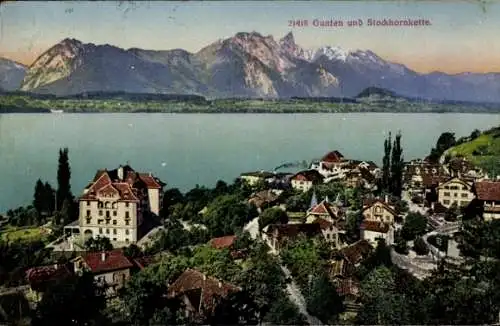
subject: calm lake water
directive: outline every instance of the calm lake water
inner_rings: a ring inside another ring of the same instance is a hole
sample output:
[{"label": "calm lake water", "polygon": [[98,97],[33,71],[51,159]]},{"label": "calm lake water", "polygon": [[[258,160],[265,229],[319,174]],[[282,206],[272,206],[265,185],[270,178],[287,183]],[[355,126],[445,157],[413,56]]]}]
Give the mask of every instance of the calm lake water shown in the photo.
[{"label": "calm lake water", "polygon": [[500,125],[500,115],[472,114],[417,114],[353,113],[349,114],[5,114],[0,116],[0,212],[31,202],[35,183],[38,178],[56,185],[58,151],[60,147],[68,146],[72,173],[72,191],[78,195],[100,167],[111,169],[127,162],[138,171],[151,172],[167,183],[169,187],[177,187],[185,191],[198,184],[212,186],[219,179],[231,181],[242,172],[263,169],[272,169],[283,163],[318,158],[328,151],[337,149],[347,157],[374,161],[380,164],[383,153],[383,142],[387,132],[401,130],[405,160],[425,156],[443,131],[454,131],[458,137],[469,135],[473,129],[484,129]]}]

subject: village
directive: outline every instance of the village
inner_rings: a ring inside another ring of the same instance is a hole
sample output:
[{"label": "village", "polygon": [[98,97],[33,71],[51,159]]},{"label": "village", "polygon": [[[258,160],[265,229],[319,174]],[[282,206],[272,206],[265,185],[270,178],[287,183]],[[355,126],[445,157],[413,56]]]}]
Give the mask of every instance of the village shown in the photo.
[{"label": "village", "polygon": [[[221,232],[219,237],[213,237],[202,246],[228,251],[236,263],[245,261],[249,249],[235,244],[243,237],[248,237],[251,242],[267,245],[268,256],[275,257],[288,280],[286,292],[309,324],[329,323],[311,313],[293,265],[288,264],[282,254],[295,241],[314,241],[324,246],[327,253],[326,265],[322,267],[341,298],[347,312],[354,314],[361,309],[360,286],[355,270],[383,243],[390,251],[391,262],[420,279],[427,277],[443,262],[451,266],[458,266],[464,262],[457,249],[460,233],[460,218],[472,201],[481,207],[482,217],[486,221],[500,218],[500,181],[489,179],[488,175],[463,158],[441,159],[435,163],[426,158],[404,162],[400,197],[379,189],[384,186],[384,169],[369,161],[361,161],[344,157],[340,151],[335,150],[325,154],[319,161],[313,161],[308,169],[294,173],[263,171],[243,173],[237,178],[235,184],[246,189],[248,195],[244,204],[257,211],[244,222],[241,233]],[[0,294],[23,292],[34,307],[41,301],[48,286],[52,282],[86,272],[92,275],[96,283],[105,286],[107,302],[113,302],[132,276],[157,263],[170,254],[168,249],[149,255],[129,255],[126,250],[133,247],[146,254],[169,232],[175,213],[170,204],[169,214],[165,213],[169,192],[164,189],[166,184],[150,173],[137,172],[127,164],[112,170],[100,169],[78,198],[78,219],[64,226],[64,235],[46,245],[55,254],[72,257],[62,263],[30,267],[25,272],[25,284],[10,288],[0,288]],[[241,286],[189,266],[169,284],[164,295],[178,302],[185,318],[193,321],[206,320],[206,314],[214,313],[216,299],[242,290]],[[196,221],[181,219],[180,224],[184,230],[207,230],[202,217]],[[89,251],[89,243],[97,243],[106,237],[108,246]],[[210,213],[209,203],[197,212],[200,217]]]}]

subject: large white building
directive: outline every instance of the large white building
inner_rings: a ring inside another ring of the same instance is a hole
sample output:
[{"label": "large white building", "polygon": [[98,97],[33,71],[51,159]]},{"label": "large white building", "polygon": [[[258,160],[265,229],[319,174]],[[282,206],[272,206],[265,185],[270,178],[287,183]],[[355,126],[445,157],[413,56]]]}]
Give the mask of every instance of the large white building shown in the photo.
[{"label": "large white building", "polygon": [[131,243],[136,243],[140,237],[140,226],[142,225],[144,216],[150,213],[158,215],[161,207],[164,183],[149,173],[137,173],[128,165],[112,170],[99,170],[90,184],[84,189],[83,194],[79,199],[79,216],[78,225],[80,232],[84,239],[100,237],[108,237],[115,247],[125,246]]}]

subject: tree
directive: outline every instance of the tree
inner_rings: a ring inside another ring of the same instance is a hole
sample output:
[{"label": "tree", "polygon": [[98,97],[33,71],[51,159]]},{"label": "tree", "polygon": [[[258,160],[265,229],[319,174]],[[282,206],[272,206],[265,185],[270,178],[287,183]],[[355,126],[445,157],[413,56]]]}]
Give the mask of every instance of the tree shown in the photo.
[{"label": "tree", "polygon": [[364,217],[361,211],[356,211],[358,212],[350,212],[347,214],[346,221],[346,226],[347,236],[350,243],[354,243],[355,241],[359,240],[360,236],[360,227],[364,218]]},{"label": "tree", "polygon": [[32,325],[104,325],[106,320],[102,313],[106,303],[103,289],[96,286],[92,275],[86,273],[81,276],[75,276],[64,279],[57,282],[48,288],[43,295],[41,300],[37,305],[32,321]]},{"label": "tree", "polygon": [[403,155],[403,150],[401,146],[401,134],[399,131],[395,138],[393,147],[392,148],[391,164],[390,173],[390,184],[389,189],[392,194],[397,197],[401,197],[402,187],[404,162]]},{"label": "tree", "polygon": [[383,162],[382,171],[382,189],[385,190],[389,190],[390,184],[390,176],[391,170],[390,166],[391,158],[391,132],[389,132],[388,137],[385,139],[384,144],[384,154],[382,162]]},{"label": "tree", "polygon": [[264,317],[264,321],[276,325],[307,325],[305,318],[300,312],[296,305],[289,300],[288,296],[284,295],[281,297],[277,298],[277,300],[273,302],[269,311]]},{"label": "tree", "polygon": [[458,206],[457,202],[456,201],[452,203],[452,204],[447,210],[445,214],[445,220],[448,221],[455,221],[457,220],[459,215],[460,215],[460,209]]},{"label": "tree", "polygon": [[71,187],[70,183],[71,175],[71,171],[69,163],[68,152],[68,148],[64,148],[59,150],[59,155],[57,175],[58,188],[57,191],[57,208],[61,209],[64,200],[68,200],[73,201],[73,196],[71,192]]},{"label": "tree", "polygon": [[97,238],[90,238],[85,242],[84,246],[87,252],[88,251],[92,252],[109,251],[113,249],[113,247],[109,239],[110,238],[97,236]]},{"label": "tree", "polygon": [[423,215],[417,212],[410,212],[406,217],[402,229],[402,236],[405,240],[409,241],[415,239],[415,237],[425,234],[427,227],[427,218]]},{"label": "tree", "polygon": [[46,204],[45,203],[45,187],[43,183],[40,179],[38,179],[35,186],[35,190],[34,194],[33,205],[39,216],[43,216],[41,215],[45,213]]},{"label": "tree", "polygon": [[49,215],[53,214],[53,213],[55,209],[55,191],[51,185],[47,182],[45,182],[44,187],[44,195],[43,200],[45,205],[44,207]]},{"label": "tree", "polygon": [[160,216],[164,218],[171,215],[173,210],[174,205],[179,204],[184,202],[184,197],[183,195],[178,188],[173,188],[171,189],[167,189],[164,194],[163,198],[162,209]]},{"label": "tree", "polygon": [[253,217],[250,214],[250,206],[242,202],[238,196],[232,195],[223,195],[218,197],[207,206],[207,210],[202,219],[204,223],[207,227],[212,237],[218,237],[226,235],[232,235],[238,232],[244,225],[248,221]]},{"label": "tree", "polygon": [[143,256],[143,253],[140,247],[139,247],[135,244],[131,244],[127,247],[123,248],[123,252],[126,257],[131,258],[135,258]]},{"label": "tree", "polygon": [[260,320],[264,316],[271,310],[274,303],[281,298],[286,296],[285,290],[285,276],[279,265],[277,260],[273,257],[267,254],[268,249],[265,244],[258,244],[250,251],[248,260],[245,268],[238,274],[234,278],[235,283],[241,285],[255,304]]},{"label": "tree", "polygon": [[338,314],[344,310],[342,298],[338,294],[334,285],[332,284],[324,273],[321,273],[312,279],[311,289],[308,292],[306,296],[307,310],[313,315],[318,317],[322,321],[327,324],[334,324],[338,322]]},{"label": "tree", "polygon": [[395,251],[400,254],[407,255],[409,252],[409,250],[407,242],[402,236],[400,231],[398,229],[395,234]]},{"label": "tree", "polygon": [[280,208],[274,207],[273,208],[269,208],[263,211],[259,218],[258,222],[259,224],[259,230],[261,230],[266,226],[270,224],[287,224],[289,219],[289,218],[286,212]]},{"label": "tree", "polygon": [[452,147],[456,144],[455,134],[450,132],[443,132],[438,139],[434,148],[433,147],[429,156],[429,160],[433,162],[438,162],[442,154],[447,150]]},{"label": "tree", "polygon": [[426,255],[429,253],[429,249],[427,245],[424,240],[420,237],[417,237],[414,241],[414,251],[415,251],[417,255]]},{"label": "tree", "polygon": [[481,135],[481,131],[480,131],[477,129],[476,129],[471,133],[470,137],[469,135],[470,140],[473,140],[477,138]]}]

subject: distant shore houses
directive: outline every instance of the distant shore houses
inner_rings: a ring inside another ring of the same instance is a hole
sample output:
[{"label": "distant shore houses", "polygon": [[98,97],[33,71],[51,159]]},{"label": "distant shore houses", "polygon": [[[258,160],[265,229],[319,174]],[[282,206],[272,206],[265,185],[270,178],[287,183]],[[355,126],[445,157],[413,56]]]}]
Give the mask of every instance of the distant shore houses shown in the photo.
[{"label": "distant shore houses", "polygon": [[163,188],[165,184],[151,174],[137,172],[129,166],[125,165],[113,170],[99,170],[91,181],[85,188],[79,199],[79,214],[78,223],[73,223],[65,227],[66,231],[82,241],[92,238],[103,237],[109,238],[114,247],[123,247],[136,242],[141,238],[141,228],[145,219],[155,215],[159,215],[163,198]]},{"label": "distant shore houses", "polygon": [[290,188],[306,192],[311,189],[314,185],[335,181],[339,181],[349,187],[354,187],[361,186],[371,190],[376,190],[377,180],[381,178],[381,170],[373,161],[363,161],[345,158],[337,149],[326,154],[319,160],[314,160],[308,169],[299,171],[295,173],[283,173],[264,171],[241,173],[240,179],[253,187],[259,183],[265,183],[277,189],[286,189]]}]

